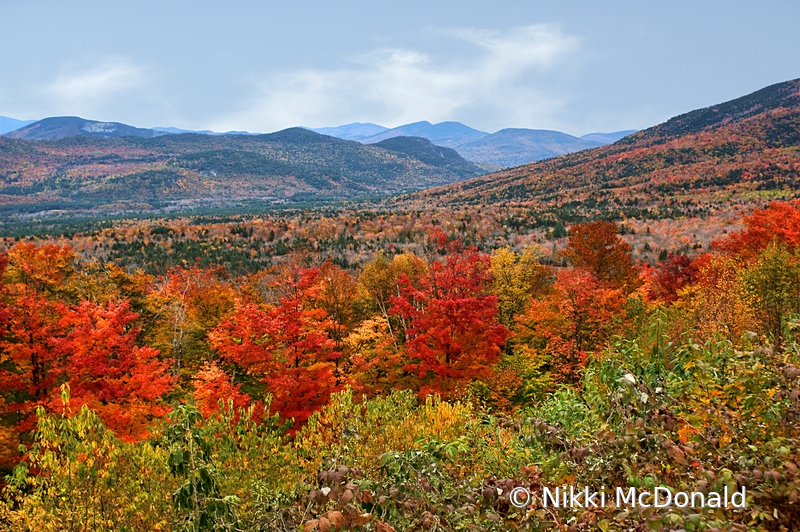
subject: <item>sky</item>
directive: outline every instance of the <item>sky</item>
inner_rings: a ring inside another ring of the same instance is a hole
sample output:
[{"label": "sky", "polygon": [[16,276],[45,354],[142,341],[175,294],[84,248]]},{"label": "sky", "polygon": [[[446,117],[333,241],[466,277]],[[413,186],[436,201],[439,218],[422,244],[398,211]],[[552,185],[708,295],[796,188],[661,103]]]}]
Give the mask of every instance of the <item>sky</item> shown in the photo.
[{"label": "sky", "polygon": [[489,132],[508,127],[560,130],[574,135],[650,127],[675,115],[742,96],[771,84],[800,77],[800,3],[795,0],[629,2],[505,0],[297,1],[139,0],[135,2],[0,0],[0,115],[23,119],[73,115],[96,120],[121,122],[140,127],[171,126],[180,128],[269,132],[295,126],[320,127],[367,121],[391,127],[422,120],[433,122],[452,120]]}]

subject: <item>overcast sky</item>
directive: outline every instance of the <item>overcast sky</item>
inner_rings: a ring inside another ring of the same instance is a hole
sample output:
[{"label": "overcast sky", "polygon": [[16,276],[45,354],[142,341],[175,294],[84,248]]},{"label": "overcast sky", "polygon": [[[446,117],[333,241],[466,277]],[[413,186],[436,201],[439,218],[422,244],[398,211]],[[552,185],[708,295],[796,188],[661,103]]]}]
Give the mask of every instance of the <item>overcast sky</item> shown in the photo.
[{"label": "overcast sky", "polygon": [[724,1],[615,2],[584,1],[352,1],[141,1],[137,2],[0,0],[0,115],[26,120],[66,114],[145,127],[172,126],[190,129],[273,131],[297,125],[318,127],[369,121],[391,127],[423,119],[433,122],[453,120],[490,132],[506,127],[553,129],[574,134],[644,128],[686,111],[731,99],[777,82],[800,77],[800,2],[795,0],[750,2]]}]

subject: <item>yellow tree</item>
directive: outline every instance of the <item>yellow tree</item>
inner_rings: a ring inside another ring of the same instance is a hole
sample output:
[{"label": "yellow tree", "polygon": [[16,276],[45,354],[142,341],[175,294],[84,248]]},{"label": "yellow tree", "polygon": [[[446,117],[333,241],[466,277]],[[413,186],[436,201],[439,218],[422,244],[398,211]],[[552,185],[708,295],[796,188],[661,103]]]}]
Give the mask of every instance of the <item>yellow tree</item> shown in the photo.
[{"label": "yellow tree", "polygon": [[[359,278],[359,281],[371,298],[388,324],[389,333],[395,342],[397,338],[397,332],[393,326],[389,311],[391,305],[390,298],[401,294],[400,277],[405,276],[411,286],[419,286],[420,280],[427,271],[427,265],[421,258],[409,253],[394,256],[390,262],[381,251],[375,259],[364,267]],[[406,324],[402,318],[399,324],[404,332]]]},{"label": "yellow tree", "polygon": [[507,247],[495,250],[491,257],[491,266],[493,277],[492,291],[498,297],[499,321],[508,327],[513,326],[515,317],[525,312],[530,303],[532,297],[536,297],[544,293],[551,286],[554,276],[550,268],[540,263],[541,254],[538,246],[530,246],[521,255],[512,251]]}]

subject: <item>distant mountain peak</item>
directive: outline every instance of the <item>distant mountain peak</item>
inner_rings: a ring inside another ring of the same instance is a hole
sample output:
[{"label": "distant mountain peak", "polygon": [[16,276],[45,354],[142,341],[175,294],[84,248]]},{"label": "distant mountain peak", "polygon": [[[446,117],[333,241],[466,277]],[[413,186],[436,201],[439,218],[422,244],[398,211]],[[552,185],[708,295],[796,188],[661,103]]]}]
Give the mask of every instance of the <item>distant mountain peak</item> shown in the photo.
[{"label": "distant mountain peak", "polygon": [[0,116],[0,135],[8,133],[26,126],[37,121],[35,120],[20,120],[4,116]]},{"label": "distant mountain peak", "polygon": [[46,118],[10,132],[4,136],[12,138],[23,139],[48,140],[82,135],[109,138],[128,136],[147,138],[151,138],[167,134],[167,133],[149,129],[139,128],[116,122],[108,122],[89,120],[74,116],[64,116]]},{"label": "distant mountain peak", "polygon": [[488,133],[474,129],[459,122],[451,121],[434,124],[428,121],[419,121],[390,129],[359,141],[369,144],[373,144],[389,138],[402,136],[427,138],[436,145],[452,148],[456,148],[460,145],[488,135]]},{"label": "distant mountain peak", "polygon": [[608,132],[596,132],[584,135],[579,138],[599,143],[604,145],[613,143],[627,136],[637,132],[639,130],[622,130],[624,131]]},{"label": "distant mountain peak", "polygon": [[460,146],[456,148],[467,160],[476,161],[498,165],[502,167],[512,167],[569,153],[602,146],[597,142],[579,138],[560,132],[552,130],[540,130],[520,128],[506,128],[496,132]]},{"label": "distant mountain peak", "polygon": [[360,141],[388,130],[386,127],[371,123],[354,122],[349,124],[334,127],[312,128],[307,128],[317,133],[334,137],[346,140]]},{"label": "distant mountain peak", "polygon": [[[412,126],[433,126],[435,125],[431,122],[426,120],[425,120],[414,122],[400,126],[398,126],[398,128]],[[451,120],[450,124],[457,124],[464,125],[458,122],[452,122]],[[440,122],[442,123],[434,124],[436,125],[445,124],[449,122]],[[393,128],[393,129],[397,129],[397,128]]]},{"label": "distant mountain peak", "polygon": [[176,134],[195,133],[212,135],[216,135],[220,134],[210,130],[191,130],[173,127],[163,127],[162,126],[149,128],[155,131],[160,131],[165,133]]}]

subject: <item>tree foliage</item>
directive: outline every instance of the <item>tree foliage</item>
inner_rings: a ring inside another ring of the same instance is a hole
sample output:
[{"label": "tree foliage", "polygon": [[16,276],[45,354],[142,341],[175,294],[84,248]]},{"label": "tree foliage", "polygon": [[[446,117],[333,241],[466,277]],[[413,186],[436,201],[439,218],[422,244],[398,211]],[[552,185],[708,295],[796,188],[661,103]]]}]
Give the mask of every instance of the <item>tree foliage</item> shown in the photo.
[{"label": "tree foliage", "polygon": [[435,393],[450,396],[459,392],[459,381],[491,377],[491,365],[497,361],[508,331],[497,319],[497,297],[488,293],[492,280],[490,258],[474,249],[464,248],[458,241],[446,245],[445,235],[439,235],[439,246],[447,245],[448,253],[444,261],[434,260],[416,288],[405,274],[400,276],[401,294],[390,299],[392,306],[391,310],[407,322],[406,339],[409,361],[403,368],[420,380],[420,394]]},{"label": "tree foliage", "polygon": [[[745,219],[745,228],[701,254],[664,253],[656,265],[636,264],[621,229],[610,223],[572,224],[561,265],[535,245],[497,248],[490,254],[434,227],[414,246],[371,254],[360,269],[311,252],[288,254],[272,267],[238,277],[222,268],[184,264],[157,276],[82,260],[74,250],[55,244],[15,243],[0,258],[0,458],[9,473],[0,506],[0,524],[8,530],[257,530],[493,530],[590,529],[789,530],[798,518],[800,423],[800,262],[790,229],[795,203],[771,206]],[[516,509],[507,496],[512,488],[572,485],[650,488],[664,485],[680,491],[748,488],[748,510],[695,508]]]}]

